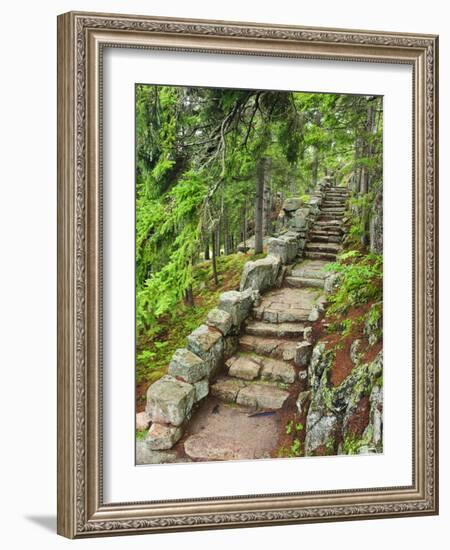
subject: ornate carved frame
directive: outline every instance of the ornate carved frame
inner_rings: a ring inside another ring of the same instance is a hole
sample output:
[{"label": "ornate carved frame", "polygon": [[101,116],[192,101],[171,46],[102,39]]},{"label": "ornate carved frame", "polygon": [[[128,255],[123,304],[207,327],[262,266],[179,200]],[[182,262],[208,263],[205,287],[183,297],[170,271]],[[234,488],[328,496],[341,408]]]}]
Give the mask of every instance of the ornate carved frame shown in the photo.
[{"label": "ornate carved frame", "polygon": [[[437,186],[438,40],[437,36],[281,26],[258,24],[71,12],[58,17],[58,406],[58,533],[68,537],[78,537],[311,522],[438,514],[438,466],[437,307],[438,199]],[[414,309],[413,384],[414,407],[413,430],[413,482],[411,486],[295,494],[265,495],[173,501],[105,504],[102,499],[102,318],[101,173],[101,88],[102,48],[106,46],[274,56],[286,56],[410,64],[413,68],[414,165],[413,170]]]}]

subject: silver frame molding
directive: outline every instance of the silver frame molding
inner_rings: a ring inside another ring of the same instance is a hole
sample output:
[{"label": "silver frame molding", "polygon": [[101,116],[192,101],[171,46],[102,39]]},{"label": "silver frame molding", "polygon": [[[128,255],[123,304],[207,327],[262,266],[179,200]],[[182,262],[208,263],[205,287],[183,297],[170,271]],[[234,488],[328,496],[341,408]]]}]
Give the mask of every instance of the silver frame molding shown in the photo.
[{"label": "silver frame molding", "polygon": [[[72,538],[95,536],[222,528],[438,514],[438,256],[438,123],[438,36],[246,23],[71,12],[58,16],[58,522],[57,533]],[[413,341],[413,484],[407,487],[221,497],[175,501],[104,504],[102,493],[102,184],[101,127],[102,50],[105,46],[239,54],[410,64],[413,69],[413,120],[414,124],[413,209],[414,308]]]}]

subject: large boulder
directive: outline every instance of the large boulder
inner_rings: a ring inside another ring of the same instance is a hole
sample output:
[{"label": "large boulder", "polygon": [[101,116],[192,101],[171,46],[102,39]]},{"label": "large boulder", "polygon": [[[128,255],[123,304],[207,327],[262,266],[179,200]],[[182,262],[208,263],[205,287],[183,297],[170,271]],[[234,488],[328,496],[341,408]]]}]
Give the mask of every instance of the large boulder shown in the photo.
[{"label": "large boulder", "polygon": [[297,197],[293,197],[285,200],[282,206],[282,210],[286,211],[287,212],[291,212],[299,209],[303,207],[305,203],[304,202],[301,198]]},{"label": "large boulder", "polygon": [[172,358],[168,368],[168,374],[174,377],[180,378],[184,381],[192,384],[205,377],[208,373],[208,368],[204,360],[199,357],[191,351],[185,348],[181,348],[176,350]]},{"label": "large boulder", "polygon": [[300,208],[294,212],[292,217],[289,218],[288,223],[288,227],[289,227],[295,230],[307,230],[309,225],[309,208]]},{"label": "large boulder", "polygon": [[220,295],[218,308],[229,313],[231,317],[234,328],[239,329],[240,325],[249,315],[255,299],[255,296],[251,289],[242,292],[236,291],[229,291],[225,292]]},{"label": "large boulder", "polygon": [[291,263],[293,259],[297,256],[299,242],[298,234],[292,232],[288,232],[276,238],[272,238],[268,240],[268,249],[269,255],[279,258],[282,264],[286,264]]},{"label": "large boulder", "polygon": [[263,291],[274,286],[281,264],[280,258],[270,255],[265,258],[254,261],[250,261],[245,264],[241,279],[240,286],[241,292],[249,289]]},{"label": "large boulder", "polygon": [[188,349],[200,357],[205,363],[207,367],[207,374],[209,378],[214,375],[220,367],[223,360],[224,340],[222,334],[217,330],[205,325],[201,325],[191,333],[187,338],[187,345]]},{"label": "large boulder", "polygon": [[150,386],[147,392],[147,398],[146,411],[154,423],[160,423],[171,424],[175,426],[180,426],[189,415],[195,400],[195,390],[192,385],[176,379],[171,376],[166,375]]}]

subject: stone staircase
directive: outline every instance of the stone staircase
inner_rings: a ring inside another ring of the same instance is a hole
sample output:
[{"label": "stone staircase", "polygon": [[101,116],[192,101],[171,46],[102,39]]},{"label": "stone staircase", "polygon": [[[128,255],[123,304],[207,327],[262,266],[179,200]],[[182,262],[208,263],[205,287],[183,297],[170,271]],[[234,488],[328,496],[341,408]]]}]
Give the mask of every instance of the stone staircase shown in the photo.
[{"label": "stone staircase", "polygon": [[305,248],[305,257],[311,259],[318,259],[332,261],[336,260],[336,256],[341,250],[341,241],[343,234],[343,219],[348,198],[348,190],[344,188],[329,188],[326,192],[324,199],[322,203],[319,216],[309,231]]},{"label": "stone staircase", "polygon": [[323,269],[326,264],[336,259],[336,255],[340,252],[343,233],[343,220],[348,194],[346,189],[332,188],[327,191],[318,217],[307,235],[304,259],[288,269],[281,288],[270,290],[264,293],[259,304],[253,308],[252,316],[245,324],[236,354],[226,361],[226,372],[211,387],[211,394],[222,401],[256,409],[280,409],[289,397],[289,388],[298,381],[306,378],[306,370],[312,349],[310,337],[312,324],[326,305],[324,286],[327,273]]}]

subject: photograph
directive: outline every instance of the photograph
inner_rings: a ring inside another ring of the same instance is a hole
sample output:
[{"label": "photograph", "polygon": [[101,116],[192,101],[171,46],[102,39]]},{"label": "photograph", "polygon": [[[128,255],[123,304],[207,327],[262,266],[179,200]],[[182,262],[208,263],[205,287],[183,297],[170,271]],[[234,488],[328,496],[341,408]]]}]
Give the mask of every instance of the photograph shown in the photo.
[{"label": "photograph", "polygon": [[383,454],[383,96],[333,93],[141,84],[135,84],[135,303],[136,465],[222,461]]}]

